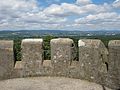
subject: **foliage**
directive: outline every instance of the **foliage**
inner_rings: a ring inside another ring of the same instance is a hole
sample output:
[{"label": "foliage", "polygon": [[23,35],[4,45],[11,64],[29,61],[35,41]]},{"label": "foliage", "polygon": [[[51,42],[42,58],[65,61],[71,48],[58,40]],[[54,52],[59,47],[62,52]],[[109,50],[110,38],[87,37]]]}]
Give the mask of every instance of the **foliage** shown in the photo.
[{"label": "foliage", "polygon": [[44,43],[44,59],[46,60],[50,60],[51,59],[51,55],[49,54],[51,54],[50,49],[50,40],[56,37],[52,36],[48,35],[48,36],[43,37]]},{"label": "foliage", "polygon": [[21,39],[15,39],[14,42],[14,51],[15,61],[20,61],[21,59]]}]

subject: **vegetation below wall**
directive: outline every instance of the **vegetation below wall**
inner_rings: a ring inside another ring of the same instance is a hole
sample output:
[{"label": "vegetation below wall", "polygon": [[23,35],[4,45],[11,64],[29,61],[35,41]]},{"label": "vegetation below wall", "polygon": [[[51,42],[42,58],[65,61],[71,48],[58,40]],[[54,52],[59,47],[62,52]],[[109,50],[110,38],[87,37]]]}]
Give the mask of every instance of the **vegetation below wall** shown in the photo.
[{"label": "vegetation below wall", "polygon": [[[8,39],[6,40],[11,39],[9,40],[14,40],[14,49],[15,61],[20,61],[21,59],[21,40],[27,38],[43,38],[44,42],[44,46],[43,44],[44,48],[44,59],[46,60],[50,60],[51,56],[50,58],[50,40],[54,38],[58,38],[57,37],[50,35],[46,36],[38,37],[40,36],[26,37],[12,37],[2,38],[4,37],[0,38],[1,39]],[[78,49],[78,40],[81,39],[98,39],[102,40],[106,47],[107,47],[109,41],[112,40],[120,40],[120,35],[112,36],[98,35],[100,36],[60,36],[66,38],[70,38],[74,40],[76,46]],[[78,50],[77,53],[76,60],[78,60]]]}]

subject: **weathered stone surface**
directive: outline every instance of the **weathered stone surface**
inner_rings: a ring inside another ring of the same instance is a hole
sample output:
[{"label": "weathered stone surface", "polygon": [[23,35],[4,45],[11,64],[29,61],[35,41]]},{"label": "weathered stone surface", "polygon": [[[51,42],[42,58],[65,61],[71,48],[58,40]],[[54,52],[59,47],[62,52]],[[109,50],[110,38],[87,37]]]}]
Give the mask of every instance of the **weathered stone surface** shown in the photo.
[{"label": "weathered stone surface", "polygon": [[12,72],[11,78],[18,78],[22,77],[22,69],[23,71],[22,65],[22,61],[16,61],[15,66]]},{"label": "weathered stone surface", "polygon": [[45,76],[52,76],[52,70],[53,72],[52,68],[53,69],[51,64],[51,60],[44,60],[43,64],[43,68],[41,70],[42,74],[40,75]]},{"label": "weathered stone surface", "polygon": [[22,41],[22,46],[21,44],[22,48],[22,57],[23,71],[23,75],[26,76],[36,76],[40,74],[41,74],[40,69],[42,65],[43,59],[43,40],[41,39],[25,39],[23,40]]},{"label": "weathered stone surface", "polygon": [[72,61],[71,66],[69,68],[69,72],[68,77],[73,78],[80,78],[80,76],[79,72],[80,74],[79,63],[78,61]]},{"label": "weathered stone surface", "polygon": [[113,90],[106,87],[104,87],[98,84],[93,83],[86,81],[85,81],[78,79],[74,79],[66,78],[60,77],[62,78],[56,77],[58,78],[54,77],[34,77],[30,78],[25,78],[15,79],[3,81],[0,82],[0,89],[3,90]]},{"label": "weathered stone surface", "polygon": [[0,79],[6,79],[10,78],[11,72],[13,70],[14,64],[14,59],[13,46],[13,41],[7,40],[0,40]]},{"label": "weathered stone surface", "polygon": [[108,71],[109,69],[108,80],[107,78],[108,82],[107,80],[108,87],[109,86],[113,88],[120,89],[120,40],[114,40],[110,41],[108,45],[109,49],[109,60],[108,64],[109,66]]},{"label": "weathered stone surface", "polygon": [[5,40],[0,40],[0,79],[17,78],[25,76],[63,76],[73,78],[77,78],[94,82],[101,84],[104,86],[107,86],[114,89],[119,90],[120,88],[120,40],[114,40],[110,41],[108,46],[109,48],[109,53],[105,46],[100,40],[92,39],[85,39],[79,40],[78,47],[79,45],[79,61],[73,61],[74,58],[76,54],[75,48],[73,40],[72,40],[68,38],[57,38],[59,39],[55,39],[51,40],[51,60],[44,60],[43,62],[43,50],[42,46],[43,44],[43,40],[41,39],[24,39],[22,42],[22,61],[17,61],[14,68],[14,60],[13,45],[13,41]]},{"label": "weathered stone surface", "polygon": [[107,73],[108,65],[107,67],[108,57],[107,59],[108,52],[105,46],[100,40],[88,39],[81,39],[83,40],[79,40],[78,44],[79,48],[79,60],[80,68],[79,66],[80,70],[80,76],[83,80],[84,79],[94,82],[102,84],[104,84],[105,81],[103,81],[107,78],[105,76]]},{"label": "weathered stone surface", "polygon": [[68,72],[68,67],[69,67],[71,63],[73,58],[72,57],[72,52],[74,45],[74,43],[72,39],[66,38],[59,38],[57,39],[52,39],[50,43],[51,43],[51,58],[53,69],[53,71],[54,75],[61,76],[66,76]]}]

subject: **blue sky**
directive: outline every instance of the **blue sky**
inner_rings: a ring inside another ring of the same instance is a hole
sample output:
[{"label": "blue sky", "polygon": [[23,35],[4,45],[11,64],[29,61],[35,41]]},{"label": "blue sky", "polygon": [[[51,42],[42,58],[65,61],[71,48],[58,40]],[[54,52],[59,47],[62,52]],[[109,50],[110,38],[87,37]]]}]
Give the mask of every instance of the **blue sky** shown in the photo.
[{"label": "blue sky", "polygon": [[93,2],[97,4],[110,3],[114,2],[116,0],[92,0]]},{"label": "blue sky", "polygon": [[[75,3],[77,1],[75,0],[37,0],[40,5],[44,7],[47,7],[51,5],[51,4],[55,4],[68,3]],[[95,4],[100,4],[109,3],[109,4],[115,1],[116,0],[93,0],[91,1]]]},{"label": "blue sky", "polygon": [[1,1],[0,2],[0,30],[47,30],[84,30],[120,30],[120,0],[3,0]]},{"label": "blue sky", "polygon": [[[75,3],[77,1],[75,0],[36,0],[44,6],[47,6],[54,3],[54,4],[67,3]],[[110,3],[114,2],[116,0],[92,0],[93,2],[93,3],[97,4]]]}]

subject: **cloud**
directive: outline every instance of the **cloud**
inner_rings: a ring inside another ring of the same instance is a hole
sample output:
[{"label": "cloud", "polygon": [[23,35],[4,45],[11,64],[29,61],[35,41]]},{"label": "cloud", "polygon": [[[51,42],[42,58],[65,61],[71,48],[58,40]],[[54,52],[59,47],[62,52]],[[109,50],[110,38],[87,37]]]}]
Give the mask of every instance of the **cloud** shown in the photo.
[{"label": "cloud", "polygon": [[37,9],[37,5],[36,1],[32,0],[28,0],[30,1],[28,3],[27,0],[4,0],[0,1],[0,20],[4,19],[9,21],[10,20],[14,19],[19,18],[24,14],[28,12],[32,12],[36,10]]},{"label": "cloud", "polygon": [[4,9],[8,10],[6,9],[15,10],[24,11],[28,11],[33,10],[37,8],[37,2],[34,0],[27,0],[29,1],[25,0],[4,0],[0,1],[0,10]]},{"label": "cloud", "polygon": [[89,15],[85,17],[81,18],[75,20],[76,25],[82,25],[84,28],[85,26],[88,27],[88,29],[93,30],[107,29],[108,30],[117,29],[117,31],[120,27],[119,25],[120,23],[120,15],[114,12],[107,12],[105,13],[101,13],[93,15]]},{"label": "cloud", "polygon": [[[120,13],[116,11],[119,9],[119,4],[120,0],[116,0],[116,1],[110,4],[106,3],[97,5],[98,4],[94,4],[91,0],[78,0],[74,3],[70,3],[52,4],[50,6],[43,8],[40,6],[38,4],[37,0],[3,0],[1,1],[0,2],[0,30],[9,29],[7,30],[12,29],[16,30],[21,29],[63,29],[71,30],[77,29],[82,30],[95,29],[93,30],[106,29],[119,29],[120,31]],[[58,1],[55,2],[59,2],[59,0]],[[51,0],[47,0],[49,1]]]},{"label": "cloud", "polygon": [[47,25],[51,26],[50,24],[55,24],[53,25],[52,26],[54,26],[58,23],[63,23],[68,19],[64,18],[60,17],[62,18],[51,17],[53,16],[50,17],[46,16],[42,11],[41,6],[40,8],[37,4],[37,1],[33,0],[4,0],[0,2],[0,27],[1,31],[3,29],[23,29],[30,28],[28,29],[35,27],[33,28],[39,27],[39,29],[43,27],[41,26],[46,26],[47,28]]},{"label": "cloud", "polygon": [[76,23],[85,24],[93,24],[94,22],[94,24],[98,23],[109,22],[118,22],[119,21],[120,23],[120,15],[116,14],[118,13],[112,12],[110,13],[101,13],[93,15],[91,15],[91,14],[85,17],[81,18],[75,20]]},{"label": "cloud", "polygon": [[47,7],[44,11],[45,14],[48,15],[52,15],[61,17],[68,16],[74,14],[74,15],[77,14],[81,14],[85,12],[82,10],[77,6],[73,4],[63,3],[60,5],[58,5],[54,4],[49,7]]},{"label": "cloud", "polygon": [[96,13],[103,12],[111,10],[110,9],[109,5],[106,4],[102,5],[88,4],[83,6],[79,6],[74,4],[62,3],[63,4],[59,5],[54,4],[46,8],[44,11],[45,14],[48,15],[61,16],[59,17],[65,16],[76,15],[80,15],[90,13]]},{"label": "cloud", "polygon": [[116,8],[120,8],[120,0],[117,0],[113,2],[113,6]]},{"label": "cloud", "polygon": [[66,18],[62,18],[50,17],[50,18],[46,16],[43,12],[38,12],[40,13],[36,13],[32,14],[34,13],[29,13],[26,15],[22,16],[21,20],[28,23],[42,23],[40,24],[45,23],[48,24],[46,23],[53,24],[62,23],[66,21]]},{"label": "cloud", "polygon": [[76,4],[81,5],[91,4],[93,2],[90,0],[77,0],[76,3]]},{"label": "cloud", "polygon": [[64,9],[59,6],[60,5],[52,4],[51,6],[46,8],[43,12],[47,15],[56,15],[54,16],[59,15],[65,14],[64,13]]}]

